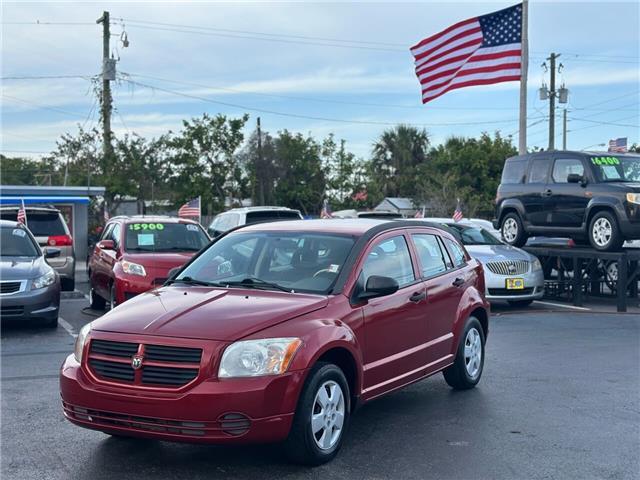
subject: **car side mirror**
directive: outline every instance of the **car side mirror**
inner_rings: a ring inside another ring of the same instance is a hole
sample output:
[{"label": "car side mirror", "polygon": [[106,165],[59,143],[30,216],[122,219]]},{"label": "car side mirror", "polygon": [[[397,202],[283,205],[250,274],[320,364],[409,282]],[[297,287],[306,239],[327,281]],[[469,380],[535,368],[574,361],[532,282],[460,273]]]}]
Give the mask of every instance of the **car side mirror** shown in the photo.
[{"label": "car side mirror", "polygon": [[103,240],[99,242],[98,241],[97,247],[103,250],[115,250],[115,244],[113,240]]},{"label": "car side mirror", "polygon": [[59,257],[61,254],[61,249],[58,248],[48,247],[44,249],[44,257],[47,258],[52,258]]},{"label": "car side mirror", "polygon": [[176,277],[178,273],[181,269],[183,267],[175,267],[171,269],[170,269],[168,273],[168,280],[172,280]]},{"label": "car side mirror", "polygon": [[567,175],[567,182],[570,183],[579,183],[582,185],[586,185],[586,180],[584,176],[579,174],[573,173]]},{"label": "car side mirror", "polygon": [[394,279],[390,277],[372,275],[367,280],[365,290],[358,295],[358,299],[362,300],[375,298],[390,295],[396,292],[399,288],[398,282]]}]

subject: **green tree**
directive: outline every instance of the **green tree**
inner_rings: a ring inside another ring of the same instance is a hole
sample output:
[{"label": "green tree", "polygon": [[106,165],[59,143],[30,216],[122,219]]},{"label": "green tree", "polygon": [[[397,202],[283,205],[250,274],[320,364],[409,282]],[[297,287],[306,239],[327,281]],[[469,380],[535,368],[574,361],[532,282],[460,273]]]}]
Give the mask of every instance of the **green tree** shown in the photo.
[{"label": "green tree", "polygon": [[247,172],[249,192],[253,205],[259,206],[266,205],[272,205],[275,203],[274,194],[274,187],[276,179],[276,156],[274,138],[267,132],[261,131],[261,143],[258,142],[258,134],[256,129],[252,133],[238,155],[238,165]]},{"label": "green tree", "polygon": [[59,174],[57,166],[53,161],[45,159],[39,160],[21,157],[9,157],[0,154],[0,183],[6,185],[27,185],[54,184]]},{"label": "green tree", "polygon": [[167,138],[167,164],[166,173],[169,177],[175,201],[179,204],[198,195],[202,197],[204,210],[212,214],[222,209],[226,198],[238,199],[246,188],[246,179],[236,162],[235,153],[244,140],[242,130],[249,116],[232,119],[220,114],[212,117],[205,113],[200,117],[183,122],[183,129],[178,134]]},{"label": "green tree", "polygon": [[505,159],[518,153],[509,139],[502,138],[498,132],[492,137],[484,132],[479,139],[459,137],[450,137],[445,143],[434,148],[429,153],[429,161],[420,166],[416,175],[417,185],[415,198],[418,202],[427,201],[433,206],[435,215],[451,215],[456,206],[457,199],[461,200],[464,216],[490,216],[493,210],[495,196]]},{"label": "green tree", "polygon": [[274,196],[276,204],[299,209],[306,215],[320,211],[324,195],[325,179],[321,158],[321,146],[310,136],[305,137],[299,133],[293,134],[285,130],[280,132],[275,142],[277,180],[275,185]]},{"label": "green tree", "polygon": [[408,125],[399,125],[391,129],[385,130],[374,144],[371,161],[368,166],[369,185],[368,190],[373,200],[380,200],[385,197],[410,197],[415,195],[415,178],[418,171],[426,164],[429,139],[427,132]]},{"label": "green tree", "polygon": [[346,143],[344,139],[337,143],[333,134],[331,134],[323,141],[321,149],[326,182],[326,194],[335,209],[352,208],[355,203],[352,197],[359,185],[359,163],[354,154],[346,150]]}]

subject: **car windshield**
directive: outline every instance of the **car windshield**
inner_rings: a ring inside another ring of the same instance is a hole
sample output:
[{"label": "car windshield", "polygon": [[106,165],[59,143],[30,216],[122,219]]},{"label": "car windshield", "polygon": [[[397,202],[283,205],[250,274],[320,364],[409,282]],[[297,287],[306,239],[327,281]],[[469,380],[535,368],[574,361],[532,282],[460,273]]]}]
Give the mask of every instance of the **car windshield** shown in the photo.
[{"label": "car windshield", "polygon": [[465,246],[474,245],[500,245],[503,243],[489,232],[486,230],[480,227],[465,226],[461,225],[448,224],[447,226],[455,230],[459,233],[461,241]]},{"label": "car windshield", "polygon": [[41,255],[38,248],[24,229],[11,227],[2,227],[0,230],[1,234],[0,239],[0,256],[5,257],[37,257]]},{"label": "car windshield", "polygon": [[354,244],[354,237],[306,232],[247,232],[231,234],[214,243],[177,277],[177,281],[205,282],[221,286],[236,286],[239,282],[242,286],[312,293],[328,293],[336,280]]},{"label": "car windshield", "polygon": [[595,170],[596,176],[598,181],[607,182],[640,182],[640,156],[620,156],[609,155],[605,156],[591,156],[591,162]]},{"label": "car windshield", "polygon": [[197,224],[153,222],[140,221],[129,223],[125,226],[125,250],[131,252],[168,252],[179,251],[194,252],[198,251],[209,243],[209,239],[201,227]]}]

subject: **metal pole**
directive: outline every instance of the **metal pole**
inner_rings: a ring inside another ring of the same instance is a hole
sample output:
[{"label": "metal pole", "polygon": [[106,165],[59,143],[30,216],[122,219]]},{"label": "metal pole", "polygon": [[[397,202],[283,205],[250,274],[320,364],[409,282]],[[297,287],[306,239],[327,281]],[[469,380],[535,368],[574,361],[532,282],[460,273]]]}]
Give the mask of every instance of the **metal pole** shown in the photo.
[{"label": "metal pole", "polygon": [[549,141],[548,150],[555,150],[555,105],[556,91],[555,84],[556,64],[556,60],[559,55],[552,53],[548,59],[550,62],[550,78],[549,105]]},{"label": "metal pole", "polygon": [[524,155],[527,151],[527,90],[528,68],[528,0],[523,0],[522,24],[521,39],[521,72],[520,95],[520,102],[519,109],[520,113],[519,120],[519,154]]},{"label": "metal pole", "polygon": [[567,151],[567,110],[566,107],[563,111],[563,150]]}]

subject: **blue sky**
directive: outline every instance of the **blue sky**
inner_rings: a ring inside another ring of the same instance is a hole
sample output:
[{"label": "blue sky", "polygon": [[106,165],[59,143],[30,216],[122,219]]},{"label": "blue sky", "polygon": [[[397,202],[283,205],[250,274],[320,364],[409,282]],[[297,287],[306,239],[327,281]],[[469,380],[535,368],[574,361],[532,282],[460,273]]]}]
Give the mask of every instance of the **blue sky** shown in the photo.
[{"label": "blue sky", "polygon": [[[452,135],[474,136],[499,129],[504,136],[518,131],[518,82],[455,90],[423,106],[420,102],[420,91],[408,48],[415,42],[461,20],[510,6],[516,2],[359,2],[355,3],[291,2],[10,2],[2,2],[2,77],[97,75],[101,69],[102,28],[94,22],[105,9],[112,15],[112,52],[120,57],[117,70],[145,87],[122,81],[113,85],[115,112],[112,124],[117,136],[132,131],[150,138],[180,127],[182,119],[203,114],[251,115],[246,131],[252,130],[259,115],[264,129],[273,133],[284,128],[323,137],[331,132],[347,141],[348,148],[366,158],[376,137],[388,126],[400,122],[424,125],[435,144]],[[558,78],[570,89],[568,148],[581,149],[627,135],[631,144],[640,140],[639,2],[564,2],[531,0],[529,31],[531,56],[529,68],[529,145],[546,147],[548,104],[538,99],[537,91],[545,75],[540,66],[550,51],[558,52],[564,68]],[[76,124],[98,125],[98,115],[90,82],[83,78],[7,79],[2,80],[2,152],[48,152],[62,133],[76,131]],[[557,110],[556,145],[561,146],[561,110]],[[131,45],[124,49],[118,37],[125,30]]]}]

